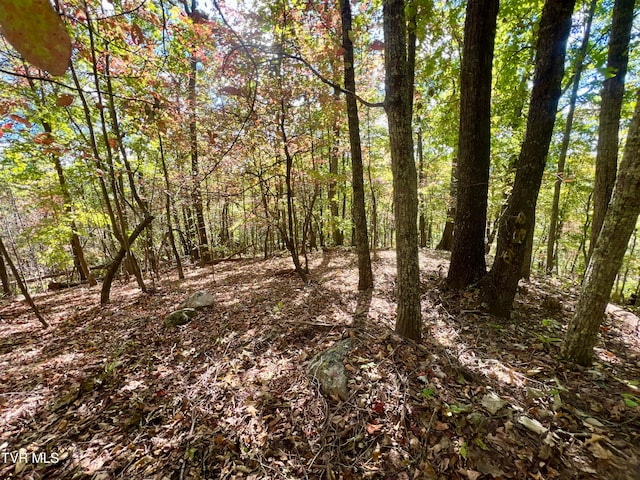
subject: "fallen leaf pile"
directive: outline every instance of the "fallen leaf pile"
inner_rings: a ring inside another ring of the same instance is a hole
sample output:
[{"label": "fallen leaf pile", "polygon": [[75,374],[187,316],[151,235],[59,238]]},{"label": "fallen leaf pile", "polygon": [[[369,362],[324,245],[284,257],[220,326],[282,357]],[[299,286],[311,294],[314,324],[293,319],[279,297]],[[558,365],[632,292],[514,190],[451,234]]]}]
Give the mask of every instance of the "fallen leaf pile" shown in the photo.
[{"label": "fallen leaf pile", "polygon": [[[352,251],[337,249],[310,256],[311,283],[304,286],[290,268],[290,258],[223,262],[211,267],[190,269],[184,281],[177,281],[172,270],[157,281],[154,295],[141,294],[131,283],[114,286],[111,305],[99,308],[99,290],[81,287],[35,296],[53,328],[41,330],[24,302],[3,300],[0,306],[0,453],[38,454],[41,463],[0,458],[0,478],[93,479],[471,479],[637,479],[640,471],[640,338],[633,322],[608,314],[593,367],[582,370],[558,360],[559,346],[576,298],[576,291],[547,280],[534,280],[521,286],[512,320],[504,321],[481,312],[475,292],[448,292],[443,279],[448,259],[437,251],[421,253],[424,339],[419,346],[394,335],[395,256],[383,250],[374,265],[376,285],[372,292],[357,293],[357,263]],[[306,368],[313,357],[348,337],[351,348],[344,358],[349,398],[325,398]],[[182,327],[164,328],[162,319],[197,289],[212,292],[217,304]]]}]

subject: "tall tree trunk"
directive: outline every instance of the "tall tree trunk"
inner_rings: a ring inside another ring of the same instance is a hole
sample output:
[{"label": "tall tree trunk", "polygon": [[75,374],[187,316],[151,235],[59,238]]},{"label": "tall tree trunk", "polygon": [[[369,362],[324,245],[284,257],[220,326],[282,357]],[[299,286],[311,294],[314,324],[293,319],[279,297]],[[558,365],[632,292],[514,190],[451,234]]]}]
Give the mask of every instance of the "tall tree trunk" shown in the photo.
[{"label": "tall tree trunk", "polygon": [[470,0],[467,4],[461,74],[460,101],[460,116],[458,150],[458,181],[455,226],[450,265],[447,280],[449,286],[460,289],[464,288],[480,279],[486,272],[485,249],[485,237],[487,210],[490,159],[491,95],[492,67],[499,0]]},{"label": "tall tree trunk", "polygon": [[3,259],[3,255],[0,255],[0,279],[2,284],[3,292],[3,296],[12,296],[13,293],[9,279],[8,272],[7,272],[5,263]]},{"label": "tall tree trunk", "polygon": [[416,138],[417,142],[416,147],[416,153],[418,157],[418,179],[419,213],[418,227],[419,229],[419,246],[424,249],[427,245],[426,219],[425,212],[426,206],[424,196],[422,192],[423,183],[425,182],[425,172],[422,128],[418,125]]},{"label": "tall tree trunk", "polygon": [[161,163],[165,185],[165,211],[170,245],[175,259],[178,272],[178,278],[181,280],[185,278],[182,266],[182,262],[176,246],[175,237],[172,224],[171,211],[171,190],[165,158],[162,138],[162,134],[158,131],[158,136],[160,153]]},{"label": "tall tree trunk", "polygon": [[536,55],[534,80],[526,132],[521,150],[512,193],[499,225],[497,251],[492,270],[482,279],[482,298],[490,313],[507,318],[509,317],[524,263],[527,237],[535,225],[535,214],[537,198],[543,175],[556,115],[558,102],[561,95],[561,82],[563,77],[566,46],[571,27],[571,19],[575,0],[547,0],[543,9],[539,29]]},{"label": "tall tree trunk", "polygon": [[[90,270],[85,258],[83,249],[77,231],[77,226],[74,219],[71,218],[69,224],[72,232],[70,240],[74,264],[82,281],[87,281],[90,286],[95,286],[97,283]],[[58,155],[54,153],[50,157],[54,165],[57,175],[62,197],[65,203],[65,212],[71,217],[72,215],[72,202],[71,195],[67,186],[63,168]],[[43,123],[45,131],[51,133],[51,126],[46,122]]]},{"label": "tall tree trunk", "polygon": [[394,213],[397,231],[396,237],[397,277],[397,314],[395,330],[398,334],[416,340],[421,340],[421,315],[417,220],[417,174],[413,154],[412,115],[413,87],[413,72],[409,70],[414,61],[408,54],[412,49],[407,47],[407,26],[404,0],[383,0],[383,23],[385,43],[385,88],[386,92],[385,107],[388,118],[392,167]]},{"label": "tall tree trunk", "polygon": [[452,251],[451,250],[453,243],[453,237],[456,213],[458,182],[458,160],[457,157],[452,160],[450,179],[449,198],[449,204],[447,210],[447,216],[443,233],[441,238],[436,247],[436,250]]},{"label": "tall tree trunk", "polygon": [[562,353],[567,359],[580,365],[590,365],[593,359],[593,351],[614,280],[622,264],[629,239],[635,227],[640,211],[640,95],[638,95],[634,115],[629,129],[626,146],[615,185],[612,200],[605,217],[601,233],[598,237],[585,277],[575,313],[569,324],[562,349]]},{"label": "tall tree trunk", "polygon": [[204,217],[202,197],[202,191],[200,183],[197,132],[196,97],[196,89],[197,61],[193,57],[190,62],[189,85],[189,106],[190,110],[189,129],[192,183],[192,190],[191,194],[193,207],[195,214],[195,221],[198,258],[202,264],[209,262],[211,259],[208,245],[208,241]]},{"label": "tall tree trunk", "polygon": [[[344,235],[339,225],[339,210],[337,190],[337,182],[340,153],[339,141],[340,133],[339,118],[337,113],[334,118],[334,123],[332,129],[332,145],[330,155],[329,170],[330,176],[328,190],[328,199],[330,211],[330,228],[334,246],[339,246],[343,244],[344,240]],[[339,97],[339,90],[334,91],[334,100],[337,104]]]},{"label": "tall tree trunk", "polygon": [[10,257],[1,238],[0,239],[0,260],[3,256],[6,263],[9,267],[22,294],[24,295],[25,299],[37,318],[44,328],[48,328],[49,325],[40,312],[32,298],[18,271]]},{"label": "tall tree trunk", "polygon": [[554,185],[554,189],[547,247],[545,271],[548,275],[552,274],[556,259],[557,253],[555,249],[559,235],[558,229],[559,209],[559,204],[561,188],[564,179],[566,159],[569,145],[581,76],[584,65],[584,61],[589,42],[591,27],[594,14],[597,4],[597,0],[591,0],[586,20],[581,46],[575,62],[575,69],[568,113],[559,156],[558,163]]},{"label": "tall tree trunk", "polygon": [[279,129],[286,163],[286,170],[285,179],[287,207],[286,216],[286,223],[280,229],[287,248],[291,255],[295,270],[298,275],[304,283],[308,282],[307,274],[302,267],[300,262],[297,239],[295,230],[294,213],[294,199],[292,183],[293,158],[289,150],[288,139],[285,126],[286,114],[286,109],[284,97],[280,101]]},{"label": "tall tree trunk", "polygon": [[597,240],[611,196],[616,177],[618,153],[618,136],[625,81],[628,63],[630,35],[633,19],[635,0],[615,0],[614,5],[607,64],[607,73],[609,77],[605,79],[601,95],[601,101],[597,150],[594,196],[593,202],[594,206],[589,251],[590,258]]},{"label": "tall tree trunk", "polygon": [[352,35],[352,18],[350,0],[340,0],[340,5],[342,25],[342,44],[345,51],[344,56],[344,72],[345,88],[348,92],[346,98],[352,168],[353,212],[355,231],[355,241],[357,252],[359,277],[358,290],[366,290],[373,287],[373,279],[370,256],[364,193],[364,177],[357,101],[355,95],[356,89],[354,63],[354,50],[350,35]]}]

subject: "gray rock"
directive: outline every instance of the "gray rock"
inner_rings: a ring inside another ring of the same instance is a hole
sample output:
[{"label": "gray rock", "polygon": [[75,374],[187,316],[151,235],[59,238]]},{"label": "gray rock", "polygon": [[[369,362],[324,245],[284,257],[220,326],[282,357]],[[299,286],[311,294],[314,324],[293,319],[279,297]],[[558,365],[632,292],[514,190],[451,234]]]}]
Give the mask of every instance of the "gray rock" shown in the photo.
[{"label": "gray rock", "polygon": [[179,306],[179,309],[187,309],[187,308],[199,310],[212,306],[215,302],[213,295],[208,292],[204,291],[198,291],[193,294],[185,301]]},{"label": "gray rock", "polygon": [[192,308],[182,308],[167,315],[164,320],[164,326],[170,327],[187,324],[197,315],[197,311]]},{"label": "gray rock", "polygon": [[340,342],[333,347],[315,356],[311,361],[308,367],[309,373],[318,380],[322,393],[327,396],[337,398],[345,402],[349,397],[349,391],[347,385],[348,378],[347,378],[343,361],[346,354],[350,348],[350,340],[345,340]]}]

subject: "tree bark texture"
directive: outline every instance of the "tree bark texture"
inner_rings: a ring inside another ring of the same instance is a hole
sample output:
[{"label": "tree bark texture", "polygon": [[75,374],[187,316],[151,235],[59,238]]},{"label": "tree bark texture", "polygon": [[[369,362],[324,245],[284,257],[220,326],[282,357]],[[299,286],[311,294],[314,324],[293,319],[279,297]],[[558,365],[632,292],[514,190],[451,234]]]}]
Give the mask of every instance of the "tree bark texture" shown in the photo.
[{"label": "tree bark texture", "polygon": [[588,49],[592,21],[597,4],[597,0],[591,0],[585,24],[585,28],[579,53],[575,62],[575,70],[568,112],[563,136],[554,185],[554,192],[552,202],[551,219],[550,219],[545,270],[548,275],[552,274],[556,259],[556,244],[559,237],[559,233],[557,229],[559,217],[559,203],[562,184],[564,180],[566,159],[569,145],[581,76],[584,65],[584,60]]},{"label": "tree bark texture", "polygon": [[208,246],[208,241],[204,216],[201,187],[200,183],[198,149],[197,141],[196,90],[197,62],[193,58],[190,63],[189,86],[189,106],[190,110],[189,129],[191,157],[192,191],[192,202],[195,213],[195,218],[196,236],[198,244],[197,252],[201,264],[207,263],[211,260]]},{"label": "tree bark texture", "polygon": [[444,230],[441,238],[436,247],[437,250],[451,251],[453,243],[453,234],[455,222],[457,202],[458,168],[458,159],[454,158],[452,162],[450,178],[449,199],[449,203],[447,211],[447,216]]},{"label": "tree bark texture", "polygon": [[10,296],[13,294],[10,283],[8,274],[4,260],[2,255],[0,255],[0,279],[2,284],[3,292],[3,296]]},{"label": "tree bark texture", "polygon": [[417,220],[417,174],[413,156],[412,119],[413,75],[408,71],[407,26],[405,14],[405,2],[401,0],[383,0],[383,15],[385,46],[385,86],[386,94],[385,107],[388,118],[393,181],[393,198],[396,227],[397,283],[397,304],[396,332],[401,335],[418,341],[421,336],[421,318]]},{"label": "tree bark texture", "polygon": [[464,44],[461,73],[460,124],[459,123],[457,200],[451,259],[447,281],[452,288],[464,288],[480,279],[486,272],[485,249],[485,239],[490,159],[492,65],[499,0],[470,0],[467,4]]},{"label": "tree bark texture", "polygon": [[593,348],[596,343],[600,326],[615,278],[622,264],[629,239],[635,227],[640,211],[640,94],[637,101],[633,119],[629,129],[626,146],[613,193],[613,197],[604,220],[602,230],[597,240],[585,277],[575,313],[569,324],[562,349],[563,357],[580,365],[591,365],[593,358]]},{"label": "tree bark texture", "polygon": [[340,0],[340,4],[342,24],[342,39],[344,52],[344,73],[345,89],[350,93],[346,93],[346,100],[352,168],[353,212],[355,231],[355,241],[358,258],[358,267],[359,275],[358,290],[366,290],[373,287],[373,283],[367,226],[364,189],[364,177],[357,101],[355,95],[356,89],[354,65],[354,51],[353,44],[349,35],[352,34],[352,18],[350,0]]},{"label": "tree bark texture", "polygon": [[512,193],[499,225],[496,256],[492,269],[482,280],[482,300],[490,313],[507,318],[509,317],[521,274],[526,252],[526,241],[530,230],[534,228],[536,204],[554,125],[558,102],[561,95],[561,82],[563,77],[566,46],[571,27],[571,19],[575,0],[546,0],[540,22],[536,54],[534,81],[524,142],[521,151]]},{"label": "tree bark texture", "polygon": [[619,127],[624,90],[626,72],[627,72],[630,36],[634,11],[635,0],[616,0],[614,5],[607,63],[607,70],[610,77],[605,79],[601,95],[601,104],[600,108],[594,195],[594,206],[589,251],[589,256],[591,256],[604,220],[616,178],[618,154],[619,132]]}]

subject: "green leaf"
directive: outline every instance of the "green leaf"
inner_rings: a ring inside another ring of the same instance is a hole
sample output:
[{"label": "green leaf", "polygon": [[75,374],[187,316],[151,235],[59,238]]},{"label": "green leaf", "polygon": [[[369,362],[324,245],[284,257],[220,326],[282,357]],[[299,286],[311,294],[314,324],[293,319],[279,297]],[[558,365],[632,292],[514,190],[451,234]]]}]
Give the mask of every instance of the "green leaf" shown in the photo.
[{"label": "green leaf", "polygon": [[63,75],[69,65],[72,47],[70,38],[58,15],[53,9],[49,0],[3,0],[0,4],[0,25],[4,36],[13,47],[29,62],[53,75]]}]

